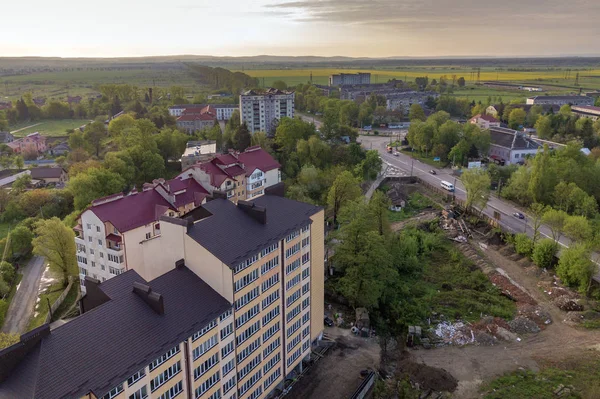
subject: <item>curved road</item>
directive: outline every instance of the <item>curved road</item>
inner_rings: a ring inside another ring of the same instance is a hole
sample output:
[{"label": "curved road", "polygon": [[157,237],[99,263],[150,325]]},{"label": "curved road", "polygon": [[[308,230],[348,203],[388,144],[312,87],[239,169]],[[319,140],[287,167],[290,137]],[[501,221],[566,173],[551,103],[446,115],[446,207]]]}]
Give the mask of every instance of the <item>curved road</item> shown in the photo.
[{"label": "curved road", "polygon": [[[402,170],[409,175],[412,168],[412,173],[427,183],[438,186],[442,180],[455,184],[455,194],[458,199],[466,200],[466,192],[464,186],[461,181],[452,174],[450,169],[445,169],[435,168],[409,156],[403,153],[398,153],[397,157],[386,152],[386,146],[390,141],[389,137],[369,136],[360,136],[358,140],[365,148],[378,150],[383,161],[386,163]],[[533,227],[529,220],[531,219],[525,213],[524,209],[517,207],[513,203],[491,195],[486,207],[483,211],[484,215],[494,218],[494,212],[498,212],[500,216],[499,224],[504,228],[514,233],[521,233],[526,232],[528,235],[533,236]],[[543,236],[547,238],[552,238],[551,230],[546,225],[541,225],[538,231]],[[557,242],[563,247],[568,247],[572,241],[563,236]],[[512,216],[516,211],[525,214],[526,218],[522,220]],[[600,283],[600,272],[593,278]],[[435,176],[428,172],[433,169],[437,172]]]}]

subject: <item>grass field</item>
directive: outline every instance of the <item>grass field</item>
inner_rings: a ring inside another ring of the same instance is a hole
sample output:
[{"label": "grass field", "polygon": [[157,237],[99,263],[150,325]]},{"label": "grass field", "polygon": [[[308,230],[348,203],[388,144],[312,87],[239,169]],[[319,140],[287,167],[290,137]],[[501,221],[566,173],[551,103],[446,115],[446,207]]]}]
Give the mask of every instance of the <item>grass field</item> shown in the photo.
[{"label": "grass field", "polygon": [[[15,137],[23,137],[31,133],[38,132],[45,136],[66,136],[66,129],[75,129],[88,123],[88,120],[74,119],[67,119],[63,120],[45,120],[33,122],[28,122],[24,124],[18,125],[12,128]],[[18,131],[14,133],[17,129]]]}]

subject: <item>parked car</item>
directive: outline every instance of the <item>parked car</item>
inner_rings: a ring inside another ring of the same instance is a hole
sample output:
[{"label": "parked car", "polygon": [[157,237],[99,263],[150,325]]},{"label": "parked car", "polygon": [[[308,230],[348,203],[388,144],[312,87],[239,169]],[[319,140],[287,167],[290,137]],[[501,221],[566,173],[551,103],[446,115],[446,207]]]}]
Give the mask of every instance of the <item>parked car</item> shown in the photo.
[{"label": "parked car", "polygon": [[398,153],[397,151],[392,154],[395,156],[399,156],[399,151]]},{"label": "parked car", "polygon": [[333,327],[334,324],[332,319],[328,317],[325,317],[324,320],[324,324],[328,326],[329,327]]},{"label": "parked car", "polygon": [[433,175],[436,175],[437,174],[435,170],[430,170],[429,173]]},{"label": "parked car", "polygon": [[513,212],[513,216],[518,218],[519,219],[525,219],[525,215],[519,212],[515,212],[514,214]]}]

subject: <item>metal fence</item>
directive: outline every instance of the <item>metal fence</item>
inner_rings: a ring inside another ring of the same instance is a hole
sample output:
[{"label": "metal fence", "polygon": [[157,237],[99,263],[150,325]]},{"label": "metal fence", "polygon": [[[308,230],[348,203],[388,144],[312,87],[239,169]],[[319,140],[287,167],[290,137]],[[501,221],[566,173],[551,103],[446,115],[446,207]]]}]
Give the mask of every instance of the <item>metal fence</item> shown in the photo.
[{"label": "metal fence", "polygon": [[375,382],[377,374],[373,371],[371,371],[354,393],[350,398],[353,399],[364,399],[370,390],[373,386]]}]

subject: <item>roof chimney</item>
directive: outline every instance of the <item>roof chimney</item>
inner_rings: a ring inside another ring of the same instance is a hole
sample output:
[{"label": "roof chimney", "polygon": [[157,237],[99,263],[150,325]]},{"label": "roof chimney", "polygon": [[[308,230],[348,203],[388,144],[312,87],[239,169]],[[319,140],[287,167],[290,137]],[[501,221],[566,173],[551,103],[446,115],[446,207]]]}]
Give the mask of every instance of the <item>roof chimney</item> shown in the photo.
[{"label": "roof chimney", "polygon": [[266,207],[256,206],[254,202],[239,200],[237,206],[248,215],[257,221],[262,224],[266,224],[267,220]]},{"label": "roof chimney", "polygon": [[164,314],[164,304],[162,295],[158,293],[152,291],[151,287],[147,285],[138,282],[134,282],[133,287],[133,292],[136,294],[150,306],[157,314],[162,315]]}]

